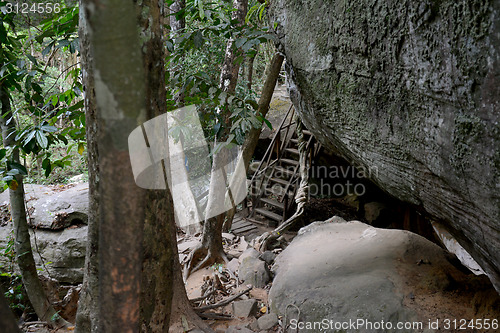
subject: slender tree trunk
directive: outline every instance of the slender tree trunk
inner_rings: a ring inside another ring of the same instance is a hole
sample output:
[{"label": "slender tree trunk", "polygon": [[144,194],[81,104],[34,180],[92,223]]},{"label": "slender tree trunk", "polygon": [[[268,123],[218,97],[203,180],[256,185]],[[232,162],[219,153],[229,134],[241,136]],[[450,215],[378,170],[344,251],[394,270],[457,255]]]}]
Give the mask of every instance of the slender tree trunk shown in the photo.
[{"label": "slender tree trunk", "polygon": [[253,79],[253,69],[255,60],[258,50],[258,45],[257,48],[257,52],[251,56],[248,60],[248,65],[247,82],[247,86],[248,90],[250,90],[252,89]]},{"label": "slender tree trunk", "polygon": [[[23,283],[31,303],[36,313],[40,320],[45,321],[55,327],[69,326],[69,323],[60,317],[49,302],[38,276],[30,241],[30,236],[26,216],[23,179],[22,175],[16,175],[17,189],[10,188],[9,192],[11,212],[15,233],[15,247],[17,262],[20,269]],[[1,110],[0,125],[2,130],[3,144],[5,147],[9,146],[13,147],[16,145],[15,140],[15,135],[11,134],[16,131],[16,121],[11,112],[10,97],[6,88],[0,82],[0,94]],[[13,162],[20,163],[19,154],[19,150],[15,148],[12,158]]]},{"label": "slender tree trunk", "polygon": [[[264,117],[266,116],[269,110],[269,106],[274,92],[284,58],[282,55],[276,53],[273,57],[269,66],[270,70],[263,87],[261,95],[258,104],[258,113]],[[262,127],[257,128],[252,128],[246,136],[243,146],[243,158],[245,170],[249,168],[248,167],[258,142]]]},{"label": "slender tree trunk", "polygon": [[[215,262],[227,260],[223,250],[222,241],[222,229],[226,214],[225,212],[214,217],[207,218],[203,226],[203,235],[201,245],[192,251],[184,272],[184,280],[193,271]],[[229,184],[226,184],[226,177],[222,177],[218,170],[224,171],[224,167],[227,163],[228,159],[228,150],[223,148],[220,152],[214,154],[207,207],[207,217],[224,199],[226,191],[220,189],[226,189]],[[222,90],[230,93],[234,93],[238,79],[239,65],[236,61],[239,51],[233,48],[234,41],[231,37],[227,43],[224,62],[222,67],[219,85]],[[239,25],[243,25],[248,6],[248,0],[233,0],[233,7],[235,10],[232,15],[232,19],[238,21]],[[225,108],[220,110],[222,122],[220,138],[221,142],[225,141],[228,137],[231,124],[230,112]]]},{"label": "slender tree trunk", "polygon": [[[178,255],[173,249],[171,241],[176,239],[174,208],[171,191],[167,187],[167,190],[148,190],[146,196],[146,215],[144,228],[142,286],[140,303],[141,317],[141,330],[147,332],[167,332],[169,328],[170,316],[173,292],[173,258]],[[164,1],[160,0],[143,0],[141,7],[142,12],[138,17],[140,24],[143,28],[142,35],[148,37],[142,46],[144,71],[146,75],[146,105],[147,119],[151,119],[166,112],[165,66],[164,61],[164,33],[163,29]],[[163,143],[168,147],[170,143]]]},{"label": "slender tree trunk", "polygon": [[[178,18],[174,15],[171,15],[169,19],[170,19],[171,34],[174,38],[178,38],[185,30],[185,15]],[[174,0],[169,9],[171,14],[177,13],[185,8],[185,0]],[[179,92],[175,97],[176,104],[180,107],[184,105],[184,92]],[[177,43],[174,43],[174,48],[178,47]],[[179,64],[173,64],[173,66],[179,66]]]},{"label": "slender tree trunk", "polygon": [[[267,114],[281,68],[284,58],[281,54],[275,54],[272,59],[268,69],[270,69],[262,90],[261,96],[259,100],[257,113],[265,117]],[[262,124],[260,127],[251,129],[247,134],[242,149],[242,157],[238,163],[243,163],[245,171],[247,170],[256,147],[262,130]],[[227,217],[224,226],[224,230],[230,230],[231,228],[233,219],[236,212],[234,208],[227,213]],[[231,188],[238,188],[240,185],[231,184]],[[235,181],[239,181],[240,180],[234,177]]]},{"label": "slender tree trunk", "polygon": [[83,283],[78,304],[78,308],[76,318],[76,333],[83,333],[97,332],[99,325],[98,307],[99,303],[98,259],[99,243],[99,176],[97,130],[97,120],[93,68],[93,58],[86,16],[82,0],[79,3],[80,10],[79,29],[80,51],[82,67],[83,84],[85,91],[84,96],[84,100],[86,119],[86,129],[89,183],[89,207],[87,241]]}]

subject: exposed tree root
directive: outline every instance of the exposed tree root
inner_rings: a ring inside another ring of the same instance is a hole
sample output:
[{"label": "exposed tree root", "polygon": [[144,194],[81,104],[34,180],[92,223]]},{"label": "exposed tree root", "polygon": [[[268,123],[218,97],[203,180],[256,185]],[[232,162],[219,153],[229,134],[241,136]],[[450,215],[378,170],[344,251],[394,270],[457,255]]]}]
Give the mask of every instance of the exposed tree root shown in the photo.
[{"label": "exposed tree root", "polygon": [[222,262],[226,263],[229,261],[226,255],[222,249],[218,251],[212,251],[203,246],[203,243],[194,248],[189,255],[188,260],[183,270],[183,279],[185,283],[190,274],[196,271],[213,264]]}]

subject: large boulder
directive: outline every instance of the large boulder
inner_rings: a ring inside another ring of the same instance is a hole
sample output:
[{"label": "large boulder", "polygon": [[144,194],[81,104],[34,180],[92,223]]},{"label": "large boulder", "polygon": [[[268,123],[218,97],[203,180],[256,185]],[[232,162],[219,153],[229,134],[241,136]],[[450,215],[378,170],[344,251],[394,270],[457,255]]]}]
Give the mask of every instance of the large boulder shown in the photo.
[{"label": "large boulder", "polygon": [[[81,183],[76,185],[64,186],[50,186],[30,184],[24,186],[28,216],[28,222],[31,227],[43,229],[61,230],[72,225],[77,225],[86,224],[88,219],[88,183]],[[9,190],[0,194],[0,205],[5,205],[9,203]]]},{"label": "large boulder", "polygon": [[385,191],[407,202],[423,206],[429,213],[445,222],[449,231],[481,266],[500,292],[500,139],[500,2],[492,0],[455,1],[451,0],[436,1],[314,0],[295,1],[275,0],[270,4],[270,20],[276,27],[279,48],[286,56],[289,89],[291,98],[307,128],[326,146],[357,166]]},{"label": "large boulder", "polygon": [[[75,226],[61,230],[56,231],[50,230],[30,230],[31,241],[34,259],[40,274],[54,279],[63,284],[78,284],[83,282],[83,270],[85,259],[87,235],[87,225],[79,227]],[[12,223],[6,226],[0,227],[0,248],[5,248],[13,236]],[[7,256],[0,255],[0,266],[9,267],[10,264]],[[14,267],[15,271],[19,273],[18,267]]]},{"label": "large boulder", "polygon": [[[456,299],[452,291],[471,279],[448,261],[452,258],[446,251],[422,237],[407,231],[375,228],[357,221],[347,222],[337,216],[324,222],[316,222],[300,230],[298,235],[277,258],[273,267],[276,274],[269,295],[271,312],[286,316],[287,324],[312,332],[385,332],[389,331],[408,332],[425,332],[428,328],[428,321],[461,315],[468,319],[478,315],[471,302],[478,294]],[[395,329],[398,323],[423,322],[421,330]],[[495,319],[498,313],[497,305],[492,305],[490,309],[481,314]],[[297,326],[314,324],[328,325],[308,330],[307,326]],[[494,289],[490,285],[489,294]]]}]

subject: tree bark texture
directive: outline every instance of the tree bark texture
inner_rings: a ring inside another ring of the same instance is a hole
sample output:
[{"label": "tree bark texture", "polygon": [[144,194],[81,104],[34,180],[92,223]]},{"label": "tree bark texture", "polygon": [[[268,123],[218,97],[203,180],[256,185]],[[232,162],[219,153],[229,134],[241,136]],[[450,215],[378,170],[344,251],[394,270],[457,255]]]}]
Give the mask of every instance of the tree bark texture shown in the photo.
[{"label": "tree bark texture", "polygon": [[[21,273],[23,283],[31,303],[36,313],[40,320],[48,322],[52,327],[62,327],[70,324],[59,316],[50,303],[46,295],[38,276],[30,241],[30,236],[27,222],[26,213],[23,179],[22,175],[15,175],[17,186],[16,190],[9,188],[10,208],[14,226],[15,238],[15,249],[17,262]],[[11,112],[10,97],[6,87],[0,83],[0,93],[1,111],[0,124],[2,131],[3,145],[6,147],[13,147],[16,145],[14,132],[16,131],[16,121]],[[19,150],[15,148],[12,158],[13,162],[20,163],[19,154]]]},{"label": "tree bark texture", "polygon": [[[148,190],[146,196],[146,216],[144,226],[142,288],[140,304],[141,314],[141,331],[148,332],[167,332],[169,328],[169,323],[173,292],[173,258],[178,255],[173,250],[171,242],[172,238],[176,241],[175,232],[176,234],[174,208],[171,191],[167,190]],[[163,28],[164,6],[163,1],[157,0],[143,0],[139,17],[139,23],[143,28],[142,35],[146,37],[142,46],[144,71],[146,75],[146,105],[147,119],[151,119],[166,112],[165,66],[164,61],[164,33]],[[169,176],[165,173],[165,179]],[[170,145],[165,141],[166,146]]]},{"label": "tree bark texture", "polygon": [[93,57],[85,12],[83,5],[83,0],[80,0],[79,23],[80,54],[84,91],[84,103],[86,118],[86,131],[88,166],[89,188],[88,229],[83,285],[81,290],[76,318],[76,333],[83,333],[97,332],[99,325],[98,307],[99,301],[98,261],[99,239],[99,173],[98,154],[97,131],[97,120],[93,70]]},{"label": "tree bark texture", "polygon": [[146,119],[146,94],[144,85],[145,79],[143,68],[140,43],[138,38],[136,9],[133,2],[116,0],[87,0],[84,9],[89,22],[91,43],[94,53],[94,76],[97,111],[97,126],[99,178],[99,332],[138,332],[140,328],[140,308],[143,261],[142,248],[144,225],[146,209],[144,205],[147,193],[135,184],[128,152],[128,134]]}]

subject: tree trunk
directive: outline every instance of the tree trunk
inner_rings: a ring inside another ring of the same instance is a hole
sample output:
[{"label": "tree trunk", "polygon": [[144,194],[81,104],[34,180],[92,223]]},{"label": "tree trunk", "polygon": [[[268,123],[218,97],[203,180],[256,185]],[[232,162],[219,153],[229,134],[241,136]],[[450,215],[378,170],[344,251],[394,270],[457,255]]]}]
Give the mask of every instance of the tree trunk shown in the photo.
[{"label": "tree trunk", "polygon": [[[17,261],[21,274],[23,283],[31,303],[37,315],[41,321],[45,321],[55,327],[69,326],[69,323],[60,317],[49,302],[38,276],[30,241],[30,237],[26,215],[25,201],[23,179],[22,175],[16,175],[17,189],[9,188],[9,192],[11,212],[15,233],[15,249]],[[16,121],[11,113],[10,98],[7,88],[0,83],[0,94],[1,110],[0,125],[2,130],[3,146],[16,146],[15,137],[12,133],[16,131]],[[12,159],[13,162],[20,163],[19,154],[19,149],[14,149]]]},{"label": "tree trunk", "polygon": [[146,192],[135,184],[127,148],[128,135],[140,122],[145,120],[145,96],[143,67],[137,28],[136,12],[133,3],[116,0],[91,0],[84,2],[90,28],[91,46],[94,51],[94,73],[97,110],[97,124],[87,124],[87,126],[97,126],[99,178],[99,326],[98,332],[138,332],[140,325],[140,306],[142,279],[142,248],[144,223],[146,212],[145,206]]},{"label": "tree trunk", "polygon": [[[178,255],[173,249],[171,241],[176,239],[174,208],[171,191],[167,188],[167,190],[148,190],[146,197],[146,216],[144,228],[142,286],[140,303],[141,317],[141,330],[147,332],[167,332],[169,328],[169,323],[173,292],[173,258]],[[148,37],[142,46],[144,71],[146,75],[146,105],[147,119],[151,119],[166,112],[166,100],[163,28],[164,2],[159,0],[143,0],[141,7],[142,11],[138,18],[140,24],[143,28],[142,35]],[[169,175],[164,173],[165,181]],[[168,147],[170,143],[163,143]],[[167,166],[167,171],[171,168]]]},{"label": "tree trunk", "polygon": [[255,60],[258,50],[258,45],[257,48],[257,52],[251,56],[248,60],[248,65],[247,82],[247,86],[248,90],[250,90],[252,89],[253,79],[253,69]]},{"label": "tree trunk", "polygon": [[[222,241],[222,228],[226,214],[225,212],[214,217],[207,218],[203,226],[203,233],[202,244],[191,252],[190,257],[184,271],[184,279],[186,279],[191,272],[216,262],[227,260],[223,250]],[[214,210],[222,202],[224,202],[225,192],[220,189],[227,189],[229,184],[226,184],[226,177],[221,175],[228,160],[228,150],[223,148],[213,156],[213,160],[206,216],[210,216],[210,212]],[[234,93],[237,83],[239,68],[239,64],[235,61],[239,51],[233,48],[234,41],[231,37],[227,43],[224,62],[222,67],[219,85],[222,90],[228,92],[229,94]],[[238,21],[239,25],[243,25],[248,6],[248,0],[233,0],[233,8],[235,9],[232,15],[232,19]],[[227,139],[231,125],[231,114],[227,108],[223,108],[220,112],[223,123],[221,127],[223,129],[220,135],[221,143]]]},{"label": "tree trunk", "polygon": [[[266,78],[258,104],[258,114],[264,117],[266,116],[269,109],[269,106],[274,92],[284,58],[282,55],[276,53],[273,57],[271,61],[269,74]],[[243,147],[243,158],[245,170],[249,168],[248,167],[258,142],[262,127],[257,128],[253,128],[247,133]]]},{"label": "tree trunk", "polygon": [[[268,69],[270,69],[262,90],[261,96],[259,100],[257,113],[265,117],[269,109],[270,104],[279,75],[284,58],[281,54],[275,54],[272,59]],[[262,126],[258,128],[253,128],[247,133],[242,150],[242,157],[239,162],[244,164],[244,170],[247,170],[252,157],[258,142],[262,128]],[[235,209],[233,208],[227,213],[227,217],[224,226],[223,230],[230,230],[231,228],[235,213]],[[231,184],[231,188],[238,188],[237,184]],[[234,178],[236,182],[239,179]]]},{"label": "tree trunk", "polygon": [[89,202],[88,225],[87,241],[83,283],[78,304],[78,308],[76,318],[76,333],[84,333],[97,332],[99,325],[98,307],[99,301],[98,261],[99,239],[99,176],[97,130],[97,120],[93,70],[93,58],[86,16],[82,0],[78,4],[81,9],[79,12],[80,17],[79,22],[80,53],[82,66],[83,85],[85,90],[84,96],[84,100],[86,119],[86,130],[89,184]]},{"label": "tree trunk", "polygon": [[4,296],[4,292],[2,288],[0,288],[0,329],[4,332],[8,332],[19,333],[21,332],[17,324],[14,316]]}]

